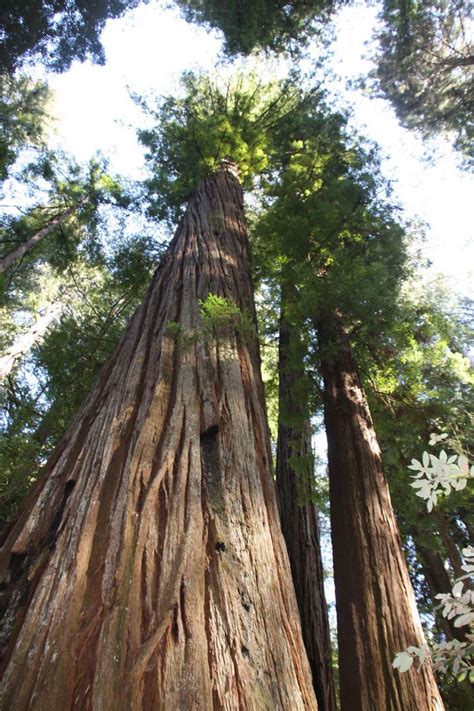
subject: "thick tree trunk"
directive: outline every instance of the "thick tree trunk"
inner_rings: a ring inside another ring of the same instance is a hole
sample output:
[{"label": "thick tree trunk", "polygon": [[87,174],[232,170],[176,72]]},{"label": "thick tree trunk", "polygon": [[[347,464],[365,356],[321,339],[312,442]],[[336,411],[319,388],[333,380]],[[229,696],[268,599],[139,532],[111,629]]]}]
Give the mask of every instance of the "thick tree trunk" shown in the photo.
[{"label": "thick tree trunk", "polygon": [[396,653],[411,645],[420,646],[424,639],[399,535],[383,470],[380,453],[363,387],[352,356],[347,335],[338,320],[318,324],[322,372],[324,380],[324,406],[328,448],[331,515],[338,626],[341,703],[342,711],[432,711],[443,707],[431,668],[400,673],[392,668],[392,661]]},{"label": "thick tree trunk", "polygon": [[36,245],[38,243],[55,230],[59,226],[65,223],[68,218],[73,214],[76,208],[72,207],[59,214],[52,218],[48,224],[39,230],[27,240],[21,243],[13,250],[4,257],[0,259],[0,273],[2,273]]},{"label": "thick tree trunk", "polygon": [[0,359],[0,385],[24,356],[30,351],[32,347],[38,344],[42,341],[44,335],[53,322],[59,318],[64,308],[63,302],[55,302],[48,305],[44,311],[38,316],[35,322],[28,331],[17,338],[5,354]]},{"label": "thick tree trunk", "polygon": [[199,186],[164,260],[116,352],[25,505],[24,511],[7,536],[0,558],[8,603],[3,623],[3,677],[0,707],[41,711],[77,709],[151,710],[226,709],[316,709],[288,560],[280,528],[271,471],[270,452],[256,336],[229,327],[215,337],[201,333],[200,301],[212,293],[225,297],[253,315],[253,301],[241,189],[235,177],[225,169]]},{"label": "thick tree trunk", "polygon": [[302,624],[303,637],[310,664],[319,709],[326,711],[337,711],[333,676],[330,634],[327,606],[324,591],[324,581],[317,510],[312,500],[314,496],[314,465],[311,441],[311,429],[306,404],[308,395],[304,392],[304,374],[302,354],[298,353],[299,337],[297,330],[285,317],[285,287],[282,291],[282,311],[280,323],[279,358],[279,412],[276,479],[283,534],[286,541]]}]

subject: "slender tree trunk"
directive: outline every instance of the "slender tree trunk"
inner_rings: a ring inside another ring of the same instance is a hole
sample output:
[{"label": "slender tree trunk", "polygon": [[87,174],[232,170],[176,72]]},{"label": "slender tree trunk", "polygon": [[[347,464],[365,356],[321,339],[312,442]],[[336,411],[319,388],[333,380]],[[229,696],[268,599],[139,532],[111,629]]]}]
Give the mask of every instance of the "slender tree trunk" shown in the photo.
[{"label": "slender tree trunk", "polygon": [[436,623],[439,628],[445,635],[448,640],[455,638],[463,641],[465,634],[461,628],[455,628],[451,621],[444,617],[439,609],[439,602],[435,596],[440,593],[449,593],[452,588],[452,583],[444,565],[443,559],[435,548],[420,542],[420,533],[415,527],[412,532],[418,558],[421,564],[423,573],[435,611]]},{"label": "slender tree trunk", "polygon": [[470,545],[474,545],[474,516],[472,511],[462,508],[458,508],[457,514],[464,525]]},{"label": "slender tree trunk", "polygon": [[392,661],[396,653],[411,645],[420,646],[424,639],[399,535],[383,470],[380,453],[363,387],[352,356],[347,336],[338,319],[318,324],[322,372],[324,380],[324,408],[328,446],[331,516],[338,625],[341,705],[342,711],[425,711],[444,708],[430,667],[401,673],[392,668]]},{"label": "slender tree trunk", "polygon": [[64,308],[63,302],[55,302],[48,305],[44,311],[38,317],[33,325],[28,331],[17,338],[4,356],[0,357],[0,384],[7,377],[22,358],[30,351],[32,347],[40,343],[46,332],[53,322],[59,318]]},{"label": "slender tree trunk", "polygon": [[76,208],[73,207],[57,215],[44,227],[39,230],[27,240],[21,243],[13,250],[4,257],[0,259],[0,273],[2,273],[29,251],[39,242],[51,233],[56,228],[61,225],[72,215]]},{"label": "slender tree trunk", "polygon": [[279,412],[276,479],[283,534],[286,541],[302,624],[303,637],[310,664],[319,709],[326,711],[337,711],[332,666],[332,660],[329,621],[324,589],[324,581],[317,510],[314,503],[314,462],[311,440],[311,429],[307,407],[307,393],[305,389],[302,355],[299,351],[300,341],[298,330],[286,319],[285,308],[288,287],[282,287],[282,308],[280,324],[279,355]]},{"label": "slender tree trunk", "polygon": [[215,337],[201,335],[200,301],[213,292],[253,314],[253,300],[241,186],[231,173],[223,169],[199,186],[148,292],[115,353],[49,464],[4,543],[0,558],[8,604],[3,623],[3,677],[0,707],[44,711],[76,709],[150,710],[227,709],[316,709],[288,560],[280,527],[271,470],[270,451],[256,334],[240,335],[234,327]]},{"label": "slender tree trunk", "polygon": [[465,575],[465,571],[462,569],[463,561],[461,554],[449,528],[448,524],[441,513],[436,512],[436,518],[438,525],[440,536],[444,546],[448,554],[448,557],[455,579]]}]

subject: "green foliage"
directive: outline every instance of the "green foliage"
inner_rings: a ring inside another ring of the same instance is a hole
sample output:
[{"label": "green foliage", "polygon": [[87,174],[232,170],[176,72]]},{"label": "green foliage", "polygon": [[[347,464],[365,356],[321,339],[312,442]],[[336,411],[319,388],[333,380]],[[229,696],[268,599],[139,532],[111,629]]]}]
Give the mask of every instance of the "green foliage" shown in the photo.
[{"label": "green foliage", "polygon": [[472,165],[474,158],[473,150],[474,126],[472,117],[474,113],[474,48],[469,38],[473,7],[471,0],[385,0],[381,16],[382,28],[379,36],[380,48],[377,58],[376,87],[380,93],[392,102],[402,125],[419,130],[426,138],[438,133],[448,133],[454,137],[454,147],[461,152],[466,165]]},{"label": "green foliage", "polygon": [[257,269],[276,280],[294,284],[297,288],[300,319],[331,320],[336,312],[340,314],[355,339],[361,344],[373,342],[396,314],[398,290],[408,268],[405,229],[398,219],[397,210],[384,195],[388,190],[380,174],[376,150],[364,148],[361,141],[348,136],[342,115],[332,114],[316,99],[304,102],[300,109],[282,122],[274,137],[274,169],[265,182],[265,207],[253,225],[253,242]]},{"label": "green foliage", "polygon": [[210,293],[205,299],[200,301],[200,315],[205,329],[219,333],[231,329],[233,330],[239,324],[241,316],[240,310],[236,305],[226,298]]},{"label": "green foliage", "polygon": [[42,277],[38,282],[37,266],[32,275],[36,291],[29,284],[23,271],[23,293],[9,295],[10,301],[19,297],[17,311],[12,310],[12,302],[2,311],[4,320],[15,318],[12,328],[16,332],[21,312],[25,320],[42,302],[54,299],[54,289],[59,289],[65,309],[60,322],[46,334],[44,342],[34,348],[21,365],[9,378],[0,395],[0,516],[4,522],[11,517],[21,499],[88,394],[103,364],[109,359],[121,336],[128,320],[140,302],[156,262],[157,247],[139,236],[122,240],[119,248],[107,257],[89,259],[87,252],[66,265],[64,270],[54,278],[50,268],[44,267]]},{"label": "green foliage", "polygon": [[214,294],[209,294],[205,300],[201,300],[200,305],[200,314],[203,325],[204,332],[211,333],[219,338],[229,334],[236,333],[245,339],[249,338],[256,333],[252,318],[247,312],[242,310],[229,300]]},{"label": "green foliage", "polygon": [[27,61],[38,60],[54,71],[66,71],[74,59],[81,61],[88,59],[103,64],[105,59],[103,48],[100,42],[100,34],[107,20],[122,15],[125,11],[138,6],[138,0],[101,0],[101,2],[90,2],[86,0],[71,3],[64,0],[18,0],[3,3],[0,12],[0,63],[1,71],[12,72]]},{"label": "green foliage", "polygon": [[152,177],[146,181],[146,199],[150,201],[150,214],[161,219],[176,220],[200,180],[215,171],[222,160],[230,160],[238,165],[240,179],[245,189],[252,188],[254,176],[263,172],[269,165],[271,134],[276,124],[288,113],[294,110],[299,99],[298,92],[286,84],[276,82],[264,84],[254,75],[238,75],[227,82],[187,73],[182,80],[184,97],[167,97],[159,100],[155,109],[142,103],[155,122],[156,127],[138,132],[140,139],[147,149],[148,166]]},{"label": "green foliage", "polygon": [[177,341],[180,347],[185,350],[197,342],[209,342],[214,339],[222,340],[237,334],[244,338],[250,337],[255,331],[252,321],[250,316],[238,308],[234,303],[227,299],[211,293],[205,299],[200,301],[200,312],[201,326],[196,329],[187,329],[177,322],[167,322],[166,327],[166,334]]},{"label": "green foliage", "polygon": [[16,158],[20,149],[32,146],[39,146],[43,144],[45,123],[47,119],[47,104],[49,97],[48,87],[43,82],[35,82],[25,76],[12,77],[6,74],[0,74],[0,181],[7,177],[9,168]]},{"label": "green foliage", "polygon": [[295,39],[300,43],[308,39],[315,31],[314,20],[327,21],[337,4],[334,0],[225,0],[177,0],[177,4],[182,8],[185,18],[189,21],[200,22],[219,29],[224,33],[227,54],[239,53],[248,54],[255,49],[270,49],[276,51],[289,51]]},{"label": "green foliage", "polygon": [[[379,48],[376,58],[377,67],[370,82],[377,91],[392,102],[403,125],[420,131],[427,138],[439,132],[453,135],[455,148],[461,152],[466,166],[472,165],[474,79],[473,74],[474,52],[469,30],[473,8],[471,0],[384,0],[381,16],[381,29],[378,34]],[[227,54],[249,54],[254,48],[280,52],[297,52],[317,30],[326,27],[333,12],[340,3],[329,0],[298,0],[273,2],[269,0],[234,0],[226,2],[219,0],[177,0],[186,19],[218,28],[224,33]]]}]

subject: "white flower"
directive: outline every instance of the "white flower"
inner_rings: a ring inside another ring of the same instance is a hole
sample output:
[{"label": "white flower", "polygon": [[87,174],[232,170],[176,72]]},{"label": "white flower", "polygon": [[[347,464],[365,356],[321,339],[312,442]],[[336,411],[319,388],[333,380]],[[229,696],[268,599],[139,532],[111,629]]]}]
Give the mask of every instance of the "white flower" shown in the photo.
[{"label": "white flower", "polygon": [[[407,467],[417,473],[411,476],[415,481],[411,483],[412,487],[418,490],[416,495],[427,501],[427,508],[430,512],[436,504],[440,494],[450,495],[452,489],[460,491],[466,487],[467,479],[470,475],[467,458],[463,455],[448,455],[445,450],[441,450],[438,457],[425,451],[422,456],[422,462],[412,458],[411,464]],[[430,443],[434,442],[433,437],[444,440],[444,436],[432,435]]]},{"label": "white flower", "polygon": [[439,442],[444,440],[448,437],[448,433],[443,433],[439,435],[435,434],[436,433],[431,433],[430,436],[429,445],[432,446],[436,445]]},{"label": "white flower", "polygon": [[392,663],[392,667],[396,669],[398,668],[400,672],[404,672],[408,670],[412,666],[413,662],[413,656],[407,651],[405,652],[400,652],[396,654],[395,658]]}]

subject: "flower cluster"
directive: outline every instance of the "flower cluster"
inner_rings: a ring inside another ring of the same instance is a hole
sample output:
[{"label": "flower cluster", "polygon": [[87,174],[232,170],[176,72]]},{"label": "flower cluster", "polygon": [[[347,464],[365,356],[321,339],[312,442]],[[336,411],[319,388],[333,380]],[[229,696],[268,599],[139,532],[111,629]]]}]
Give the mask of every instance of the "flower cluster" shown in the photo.
[{"label": "flower cluster", "polygon": [[[474,477],[474,465],[469,469],[469,464],[465,454],[448,456],[442,449],[438,457],[425,451],[422,456],[422,462],[413,459],[408,468],[417,472],[413,477],[415,481],[410,485],[418,490],[416,495],[427,501],[427,508],[430,512],[436,504],[440,494],[448,495],[452,489],[457,490],[464,489],[469,478]],[[431,434],[429,443],[431,447],[449,436],[445,433],[440,435]]]},{"label": "flower cluster", "polygon": [[474,634],[467,634],[464,643],[454,639],[448,642],[433,643],[430,649],[426,643],[421,647],[409,646],[406,651],[398,652],[391,666],[402,672],[409,671],[416,658],[420,665],[429,662],[436,672],[445,674],[452,672],[457,678],[460,683],[467,679],[474,684],[474,666],[472,659],[474,648]]},{"label": "flower cluster", "polygon": [[[470,630],[465,636],[465,641],[453,640],[432,644],[430,649],[426,643],[420,647],[410,646],[404,651],[397,653],[392,663],[393,668],[401,672],[409,671],[416,659],[419,665],[430,663],[436,672],[443,673],[452,672],[461,682],[467,679],[474,684],[474,589],[471,582],[474,577],[474,546],[469,546],[462,551],[465,562],[462,567],[466,574],[457,579],[450,593],[441,593],[434,596],[439,600],[443,616],[453,622],[454,627],[470,626]],[[474,465],[469,469],[468,459],[462,454],[449,456],[442,449],[438,458],[424,451],[421,462],[413,459],[409,468],[417,472],[412,487],[418,490],[416,495],[427,500],[428,511],[432,510],[440,493],[449,494],[452,489],[461,490],[465,488],[468,479],[474,476]],[[448,435],[444,433],[440,435],[431,434],[429,444],[433,446],[447,439]]]}]

